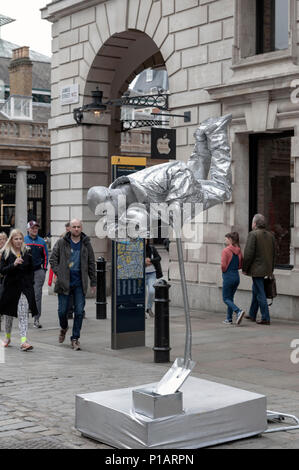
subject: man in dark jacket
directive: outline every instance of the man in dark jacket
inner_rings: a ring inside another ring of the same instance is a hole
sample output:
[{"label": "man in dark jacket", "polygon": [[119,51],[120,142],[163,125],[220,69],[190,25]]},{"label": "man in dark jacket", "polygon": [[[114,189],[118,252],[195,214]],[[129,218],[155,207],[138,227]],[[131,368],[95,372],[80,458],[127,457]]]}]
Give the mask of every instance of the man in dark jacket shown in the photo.
[{"label": "man in dark jacket", "polygon": [[51,267],[57,278],[54,290],[58,295],[58,314],[61,328],[59,338],[59,342],[63,344],[68,327],[68,320],[67,316],[70,296],[72,295],[74,300],[74,316],[73,329],[71,339],[71,345],[74,350],[80,350],[80,345],[79,341],[84,312],[85,302],[85,298],[88,288],[88,276],[90,279],[91,291],[95,294],[96,286],[95,259],[93,250],[89,238],[82,231],[82,222],[76,218],[71,221],[71,227],[70,231],[66,233],[64,237],[59,239],[54,246],[50,260]]},{"label": "man in dark jacket", "polygon": [[275,239],[272,233],[266,230],[264,215],[257,214],[253,217],[252,226],[252,230],[248,236],[244,253],[243,269],[243,273],[252,277],[253,282],[252,291],[252,299],[249,316],[244,317],[255,322],[258,309],[260,307],[262,319],[256,323],[263,325],[270,325],[270,317],[269,310],[264,288],[264,277],[273,275],[273,273],[275,262]]}]

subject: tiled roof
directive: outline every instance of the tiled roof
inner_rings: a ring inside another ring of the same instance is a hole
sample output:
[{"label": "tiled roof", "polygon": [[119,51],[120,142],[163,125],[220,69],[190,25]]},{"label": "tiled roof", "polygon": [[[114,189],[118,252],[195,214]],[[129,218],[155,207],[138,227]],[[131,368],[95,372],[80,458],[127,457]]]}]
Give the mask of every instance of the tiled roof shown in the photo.
[{"label": "tiled roof", "polygon": [[[7,58],[11,59],[13,50],[22,46],[20,46],[0,38],[0,58]],[[50,57],[44,55],[34,51],[30,50],[30,59],[33,61],[43,62],[50,63],[51,59]]]},{"label": "tiled roof", "polygon": [[[33,89],[46,90],[50,90],[50,81],[51,59],[46,56],[30,50],[30,58],[33,62],[32,77],[33,85]],[[5,85],[9,85],[9,73],[8,68],[11,60],[13,48],[14,50],[20,46],[9,42],[2,39],[0,39],[0,78],[4,83]]]}]

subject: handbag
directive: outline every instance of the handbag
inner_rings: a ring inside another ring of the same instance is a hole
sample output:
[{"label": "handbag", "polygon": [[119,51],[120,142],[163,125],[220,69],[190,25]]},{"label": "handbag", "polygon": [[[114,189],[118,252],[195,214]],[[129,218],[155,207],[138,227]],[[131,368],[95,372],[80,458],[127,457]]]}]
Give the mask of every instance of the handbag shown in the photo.
[{"label": "handbag", "polygon": [[274,275],[263,278],[264,279],[264,287],[266,298],[271,299],[272,301],[269,305],[269,306],[272,305],[273,301],[273,297],[274,299],[277,295],[276,280]]}]

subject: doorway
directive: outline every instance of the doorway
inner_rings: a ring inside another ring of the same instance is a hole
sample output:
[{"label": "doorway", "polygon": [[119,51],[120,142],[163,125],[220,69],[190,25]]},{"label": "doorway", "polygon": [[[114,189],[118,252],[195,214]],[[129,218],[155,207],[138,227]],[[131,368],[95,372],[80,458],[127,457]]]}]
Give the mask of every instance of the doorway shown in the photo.
[{"label": "doorway", "polygon": [[293,135],[293,131],[286,131],[286,132],[271,134],[259,134],[251,135],[249,148],[250,156],[249,181],[249,230],[251,230],[251,222],[254,214],[258,213],[263,214],[266,218],[268,229],[274,234],[276,243],[276,268],[289,269],[293,268],[294,262],[294,251],[291,245],[291,231],[294,226],[294,206],[291,202],[291,184],[294,180],[294,162],[291,156],[291,138]]}]

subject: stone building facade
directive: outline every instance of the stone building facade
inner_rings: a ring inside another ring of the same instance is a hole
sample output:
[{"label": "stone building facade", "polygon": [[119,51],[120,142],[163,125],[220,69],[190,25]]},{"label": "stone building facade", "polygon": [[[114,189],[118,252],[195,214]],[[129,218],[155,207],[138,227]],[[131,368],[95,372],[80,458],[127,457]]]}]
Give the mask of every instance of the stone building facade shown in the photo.
[{"label": "stone building facade", "polygon": [[[177,129],[177,158],[186,161],[192,151],[194,143],[193,133],[201,120],[230,112],[233,116],[230,132],[233,163],[233,195],[228,203],[213,208],[205,213],[203,231],[204,243],[196,249],[185,246],[184,252],[191,307],[212,311],[222,311],[220,257],[225,233],[237,229],[244,246],[252,214],[263,208],[276,234],[282,255],[276,273],[279,296],[273,305],[272,315],[299,320],[299,109],[295,87],[299,85],[298,44],[299,1],[283,0],[283,11],[281,1],[225,0],[57,0],[48,4],[42,11],[42,16],[53,23],[51,150],[51,204],[52,234],[58,236],[63,230],[65,221],[76,216],[84,220],[84,230],[90,235],[94,234],[95,219],[86,204],[86,194],[90,186],[110,184],[110,156],[120,153],[119,110],[115,107],[108,116],[90,126],[76,126],[72,113],[73,108],[91,101],[91,91],[98,85],[104,93],[104,98],[119,98],[137,74],[148,67],[165,67],[168,73],[171,112],[180,114],[191,110],[191,123],[185,124],[181,118],[173,118],[171,125]],[[61,86],[79,84],[79,104],[62,104],[60,97]],[[180,281],[175,245],[171,243],[169,277],[173,285]],[[251,280],[242,277],[238,298],[239,303],[247,309],[250,299]],[[107,240],[93,239],[96,252],[108,256]],[[179,289],[171,288],[172,304],[180,305],[182,301]],[[281,213],[289,213],[287,221],[283,220]]]}]

